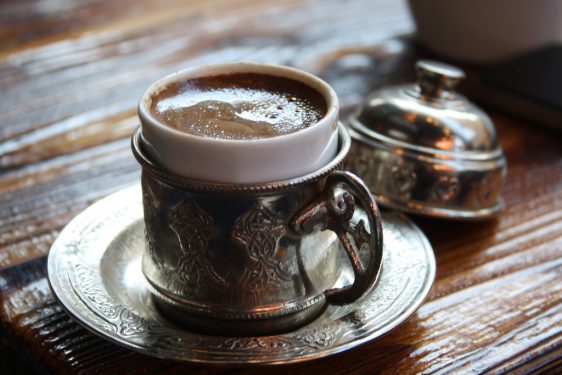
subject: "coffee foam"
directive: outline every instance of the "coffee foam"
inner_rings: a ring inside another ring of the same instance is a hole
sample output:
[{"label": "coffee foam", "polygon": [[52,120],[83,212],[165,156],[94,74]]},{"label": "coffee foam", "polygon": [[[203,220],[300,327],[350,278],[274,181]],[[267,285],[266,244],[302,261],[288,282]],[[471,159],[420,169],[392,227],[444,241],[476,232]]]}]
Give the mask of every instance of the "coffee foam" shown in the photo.
[{"label": "coffee foam", "polygon": [[225,139],[254,139],[267,138],[292,133],[310,126],[317,122],[326,114],[327,108],[326,102],[320,93],[303,83],[287,78],[251,73],[234,73],[193,79],[180,83],[175,83],[164,88],[152,101],[151,112],[162,123],[177,130],[198,136]]}]

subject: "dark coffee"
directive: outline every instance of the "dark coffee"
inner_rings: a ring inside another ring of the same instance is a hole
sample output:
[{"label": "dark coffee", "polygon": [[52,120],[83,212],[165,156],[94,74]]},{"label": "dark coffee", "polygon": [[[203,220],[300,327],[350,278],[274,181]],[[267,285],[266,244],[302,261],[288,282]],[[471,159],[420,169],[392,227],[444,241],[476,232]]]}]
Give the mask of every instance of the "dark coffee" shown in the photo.
[{"label": "dark coffee", "polygon": [[319,121],[327,113],[327,105],[322,94],[304,83],[287,78],[255,73],[233,73],[193,79],[184,82],[171,84],[158,93],[152,100],[151,113],[162,123],[177,130],[199,136],[224,139],[254,139],[267,138],[291,133],[308,127]]}]

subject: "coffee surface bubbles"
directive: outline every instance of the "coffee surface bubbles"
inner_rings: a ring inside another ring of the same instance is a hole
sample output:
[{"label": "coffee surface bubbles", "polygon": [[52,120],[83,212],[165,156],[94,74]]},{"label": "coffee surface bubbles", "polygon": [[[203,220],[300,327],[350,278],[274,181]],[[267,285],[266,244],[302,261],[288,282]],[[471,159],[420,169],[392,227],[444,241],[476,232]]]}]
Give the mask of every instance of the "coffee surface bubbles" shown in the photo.
[{"label": "coffee surface bubbles", "polygon": [[303,83],[288,78],[252,73],[234,73],[193,79],[167,86],[152,100],[151,113],[162,123],[177,130],[198,136],[225,139],[254,139],[267,138],[291,133],[308,127],[316,123],[326,114],[327,106],[323,97],[319,92]]}]

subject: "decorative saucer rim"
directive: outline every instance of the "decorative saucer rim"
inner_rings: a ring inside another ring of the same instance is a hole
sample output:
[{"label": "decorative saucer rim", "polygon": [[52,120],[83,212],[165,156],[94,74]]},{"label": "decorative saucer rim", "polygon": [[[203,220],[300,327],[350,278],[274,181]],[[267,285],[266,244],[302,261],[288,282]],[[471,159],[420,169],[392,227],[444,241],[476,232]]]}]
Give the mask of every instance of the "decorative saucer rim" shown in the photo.
[{"label": "decorative saucer rim", "polygon": [[[222,337],[193,333],[172,325],[153,313],[149,302],[145,309],[134,306],[134,298],[146,297],[147,292],[138,281],[120,296],[127,304],[117,300],[115,289],[107,290],[106,283],[112,274],[102,276],[101,264],[104,256],[110,253],[119,236],[142,225],[142,208],[140,186],[136,185],[111,195],[89,207],[70,222],[63,230],[53,245],[48,260],[48,279],[53,294],[70,316],[88,330],[105,339],[138,352],[160,358],[202,363],[227,365],[278,364],[296,363],[325,357],[351,349],[382,336],[409,318],[424,301],[433,283],[436,267],[433,251],[429,242],[421,230],[401,213],[383,213],[384,236],[389,243],[396,246],[386,251],[381,277],[375,289],[361,300],[344,307],[331,306],[315,321],[299,329],[279,335],[247,337]],[[124,264],[132,270],[137,259],[140,274],[140,250],[130,250],[134,245],[122,244]],[[82,257],[85,263],[86,284],[75,283],[73,274],[81,273]],[[84,292],[100,292],[91,300]],[[114,274],[119,266],[117,262],[112,265]],[[101,298],[99,307],[92,301]],[[137,233],[132,238],[142,242]],[[397,289],[405,285],[396,298]],[[100,312],[100,306],[107,311]]]}]

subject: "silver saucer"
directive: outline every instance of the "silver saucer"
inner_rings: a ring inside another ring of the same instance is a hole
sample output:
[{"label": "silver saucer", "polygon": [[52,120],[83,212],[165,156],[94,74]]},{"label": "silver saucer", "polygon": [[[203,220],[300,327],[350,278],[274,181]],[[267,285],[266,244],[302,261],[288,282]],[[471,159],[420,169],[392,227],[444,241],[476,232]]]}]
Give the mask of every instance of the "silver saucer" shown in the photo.
[{"label": "silver saucer", "polygon": [[[383,214],[385,250],[382,273],[375,289],[360,301],[344,307],[331,306],[315,321],[293,332],[271,336],[251,337],[225,337],[196,334],[173,325],[160,316],[153,304],[142,273],[140,261],[144,246],[143,216],[140,185],[116,193],[92,205],[68,224],[52,246],[48,261],[48,275],[53,293],[70,315],[88,329],[98,335],[130,349],[159,358],[218,364],[276,364],[297,362],[319,358],[353,348],[383,335],[412,315],[426,297],[435,276],[435,259],[431,246],[419,228],[401,214]],[[351,269],[343,268],[338,284],[346,285],[353,276]]]}]

